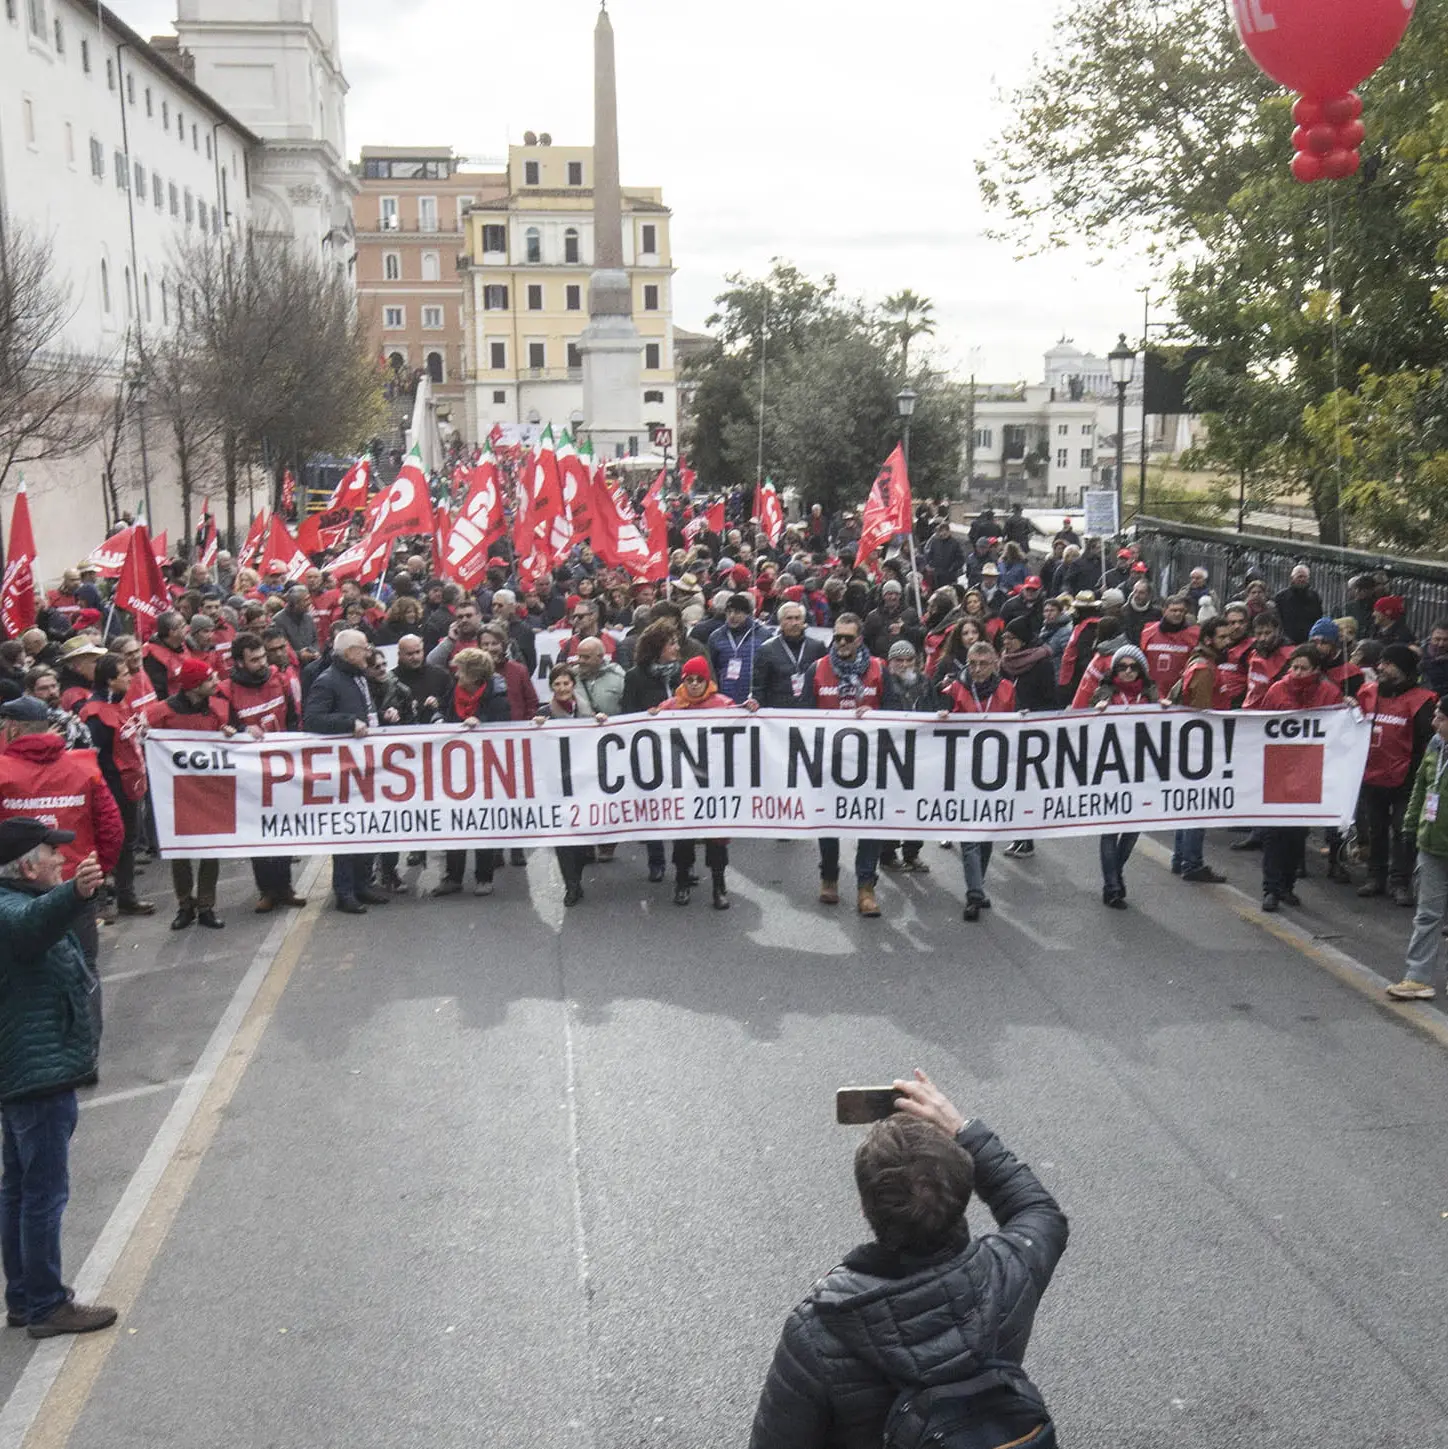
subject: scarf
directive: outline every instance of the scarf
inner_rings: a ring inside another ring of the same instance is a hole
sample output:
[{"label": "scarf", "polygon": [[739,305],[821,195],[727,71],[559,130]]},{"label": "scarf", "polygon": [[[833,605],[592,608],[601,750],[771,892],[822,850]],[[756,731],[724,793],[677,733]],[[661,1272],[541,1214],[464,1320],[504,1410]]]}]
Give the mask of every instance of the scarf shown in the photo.
[{"label": "scarf", "polygon": [[988,705],[1001,683],[1001,676],[998,674],[991,676],[989,680],[983,683],[977,683],[970,675],[968,669],[962,669],[958,681],[970,692],[978,706]]},{"label": "scarf", "polygon": [[849,707],[860,694],[862,680],[872,657],[862,641],[858,646],[853,659],[846,661],[839,654],[833,642],[828,653],[831,667],[839,683],[839,699],[841,707]]},{"label": "scarf", "polygon": [[711,678],[704,694],[696,699],[689,695],[686,687],[681,683],[673,692],[673,700],[676,708],[685,709],[702,707],[710,704],[719,693],[717,686]]},{"label": "scarf", "polygon": [[1285,692],[1295,708],[1308,708],[1312,707],[1325,676],[1321,673],[1305,676],[1300,676],[1290,671],[1283,676],[1282,681],[1285,685]]},{"label": "scarf", "polygon": [[1138,670],[1138,677],[1133,680],[1125,680],[1113,675],[1111,683],[1113,702],[1116,696],[1122,696],[1126,704],[1136,704],[1142,701],[1146,688],[1146,681],[1141,677]]},{"label": "scarf", "polygon": [[453,697],[454,709],[459,722],[470,718],[481,718],[480,710],[484,697],[490,692],[491,678],[482,683],[476,690],[468,690],[460,681],[456,684]]},{"label": "scarf", "polygon": [[680,678],[682,665],[678,659],[672,662],[657,662],[649,667],[649,672],[652,678],[660,682],[668,692],[672,692],[677,685]]},{"label": "scarf", "polygon": [[1002,675],[1013,680],[1028,672],[1038,664],[1051,658],[1051,650],[1047,646],[1039,644],[1004,654],[1000,658],[1000,671]]}]

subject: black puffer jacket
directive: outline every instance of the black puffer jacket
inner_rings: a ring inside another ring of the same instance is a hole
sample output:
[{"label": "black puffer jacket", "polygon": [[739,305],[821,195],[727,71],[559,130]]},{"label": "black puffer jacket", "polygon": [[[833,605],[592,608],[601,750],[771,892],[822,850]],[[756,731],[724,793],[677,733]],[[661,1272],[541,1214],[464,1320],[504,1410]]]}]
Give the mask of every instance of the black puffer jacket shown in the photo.
[{"label": "black puffer jacket", "polygon": [[819,1281],[788,1318],[754,1420],[750,1449],[879,1449],[888,1412],[902,1388],[960,1381],[975,1372],[984,1358],[1022,1361],[1038,1304],[1067,1243],[1068,1225],[1064,1213],[1027,1166],[1017,1161],[982,1121],[968,1122],[956,1138],[976,1159],[976,1190],[997,1221],[1000,1231],[972,1241],[963,1223],[957,1241],[930,1258],[910,1258],[875,1243],[865,1244]]}]

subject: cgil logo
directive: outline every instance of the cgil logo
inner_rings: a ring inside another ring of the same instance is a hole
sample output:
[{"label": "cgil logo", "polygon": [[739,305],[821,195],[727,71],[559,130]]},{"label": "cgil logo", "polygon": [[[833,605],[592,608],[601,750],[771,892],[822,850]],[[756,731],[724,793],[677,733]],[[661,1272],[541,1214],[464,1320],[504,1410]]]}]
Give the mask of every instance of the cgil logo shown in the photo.
[{"label": "cgil logo", "polygon": [[176,769],[202,772],[234,771],[238,768],[229,750],[218,748],[208,749],[179,750],[172,753],[171,760]]}]

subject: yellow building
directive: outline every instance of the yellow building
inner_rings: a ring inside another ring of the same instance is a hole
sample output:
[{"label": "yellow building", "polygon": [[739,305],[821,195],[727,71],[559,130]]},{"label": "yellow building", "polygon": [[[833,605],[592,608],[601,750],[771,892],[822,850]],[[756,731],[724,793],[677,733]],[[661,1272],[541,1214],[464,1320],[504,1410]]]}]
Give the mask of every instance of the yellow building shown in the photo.
[{"label": "yellow building", "polygon": [[[480,441],[497,424],[550,423],[575,427],[583,417],[583,363],[578,343],[588,324],[588,284],[594,264],[593,209],[593,147],[558,147],[529,133],[523,145],[509,147],[507,195],[482,200],[467,211],[464,256],[464,350],[468,399],[467,432]],[[649,452],[651,430],[659,425],[677,431],[677,391],[672,320],[672,265],[668,211],[657,188],[623,187],[623,261],[632,285],[634,321],[643,343],[641,388],[645,429],[632,452]]]}]

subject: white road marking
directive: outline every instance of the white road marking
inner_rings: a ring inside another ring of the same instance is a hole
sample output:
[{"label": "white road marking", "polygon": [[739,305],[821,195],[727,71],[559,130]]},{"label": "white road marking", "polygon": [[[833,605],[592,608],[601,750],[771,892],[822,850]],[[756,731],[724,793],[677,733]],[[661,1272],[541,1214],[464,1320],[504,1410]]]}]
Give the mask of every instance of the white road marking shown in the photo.
[{"label": "white road marking", "polygon": [[166,1091],[183,1085],[192,1079],[188,1076],[135,1087],[89,1098],[82,1100],[79,1105],[82,1111],[136,1099]]}]

